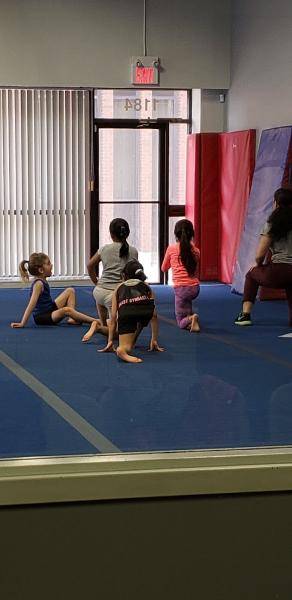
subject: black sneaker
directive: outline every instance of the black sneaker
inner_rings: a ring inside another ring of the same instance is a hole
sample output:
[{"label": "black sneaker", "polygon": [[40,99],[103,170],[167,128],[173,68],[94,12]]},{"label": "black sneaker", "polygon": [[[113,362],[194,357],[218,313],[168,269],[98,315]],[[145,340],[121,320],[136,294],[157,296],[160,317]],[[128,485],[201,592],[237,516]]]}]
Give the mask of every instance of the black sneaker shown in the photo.
[{"label": "black sneaker", "polygon": [[237,318],[235,319],[234,324],[238,325],[243,326],[251,325],[252,323],[251,318],[249,313],[240,312]]}]

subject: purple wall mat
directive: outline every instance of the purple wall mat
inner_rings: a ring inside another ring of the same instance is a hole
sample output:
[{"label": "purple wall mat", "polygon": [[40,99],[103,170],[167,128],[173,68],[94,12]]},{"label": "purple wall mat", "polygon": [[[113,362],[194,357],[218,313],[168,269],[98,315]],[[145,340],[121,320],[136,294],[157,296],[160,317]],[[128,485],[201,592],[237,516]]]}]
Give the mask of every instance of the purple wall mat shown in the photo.
[{"label": "purple wall mat", "polygon": [[232,291],[239,293],[243,293],[245,274],[255,263],[255,253],[259,238],[260,233],[272,209],[274,191],[281,186],[284,174],[288,154],[292,131],[292,126],[269,129],[262,132],[249,199],[246,217],[235,267],[234,277],[232,283]]}]

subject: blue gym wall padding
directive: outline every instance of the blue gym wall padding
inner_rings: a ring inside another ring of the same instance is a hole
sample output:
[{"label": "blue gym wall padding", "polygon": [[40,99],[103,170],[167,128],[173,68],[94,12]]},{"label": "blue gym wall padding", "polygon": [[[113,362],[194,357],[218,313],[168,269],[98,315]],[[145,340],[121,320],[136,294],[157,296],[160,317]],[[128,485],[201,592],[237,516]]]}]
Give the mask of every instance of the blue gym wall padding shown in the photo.
[{"label": "blue gym wall padding", "polygon": [[248,205],[245,223],[243,230],[232,283],[232,290],[239,293],[243,293],[244,283],[246,273],[255,263],[255,253],[259,238],[259,236],[264,224],[272,210],[273,197],[274,191],[282,185],[285,173],[292,133],[292,126],[269,129],[262,132]]}]

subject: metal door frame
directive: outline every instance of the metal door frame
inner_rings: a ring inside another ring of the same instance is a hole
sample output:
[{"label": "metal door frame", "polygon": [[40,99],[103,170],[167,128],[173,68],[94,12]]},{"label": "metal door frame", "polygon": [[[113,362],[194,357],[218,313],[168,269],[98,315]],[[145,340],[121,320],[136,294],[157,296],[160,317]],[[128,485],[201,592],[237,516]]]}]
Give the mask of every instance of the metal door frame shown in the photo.
[{"label": "metal door frame", "polygon": [[[169,192],[169,120],[158,121],[123,119],[94,119],[93,149],[93,160],[95,176],[93,182],[93,188],[91,193],[90,214],[90,248],[91,256],[96,252],[99,246],[99,228],[95,226],[99,221],[99,208],[100,204],[99,197],[99,133],[100,129],[108,128],[115,129],[155,129],[159,131],[159,169],[158,173],[159,181],[158,221],[159,241],[158,249],[159,251],[159,264],[161,264],[168,241]],[[164,283],[164,277],[161,272],[159,281],[153,283]],[[135,201],[135,203],[145,204],[145,201]]]}]

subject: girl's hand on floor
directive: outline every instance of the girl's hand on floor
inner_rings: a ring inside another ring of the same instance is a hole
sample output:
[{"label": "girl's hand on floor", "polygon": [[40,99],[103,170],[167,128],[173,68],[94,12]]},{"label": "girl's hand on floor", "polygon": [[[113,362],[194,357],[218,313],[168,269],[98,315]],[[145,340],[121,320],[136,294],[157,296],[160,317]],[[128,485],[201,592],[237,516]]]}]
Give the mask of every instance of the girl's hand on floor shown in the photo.
[{"label": "girl's hand on floor", "polygon": [[116,352],[116,348],[113,346],[113,342],[111,341],[109,342],[108,342],[106,346],[102,349],[97,351],[100,352]]},{"label": "girl's hand on floor", "polygon": [[12,322],[11,324],[11,328],[23,328],[24,326],[21,322],[19,323],[15,322],[17,323]]},{"label": "girl's hand on floor", "polygon": [[153,340],[151,340],[149,350],[148,350],[149,352],[154,351],[163,352],[165,349],[159,346],[157,341]]}]

